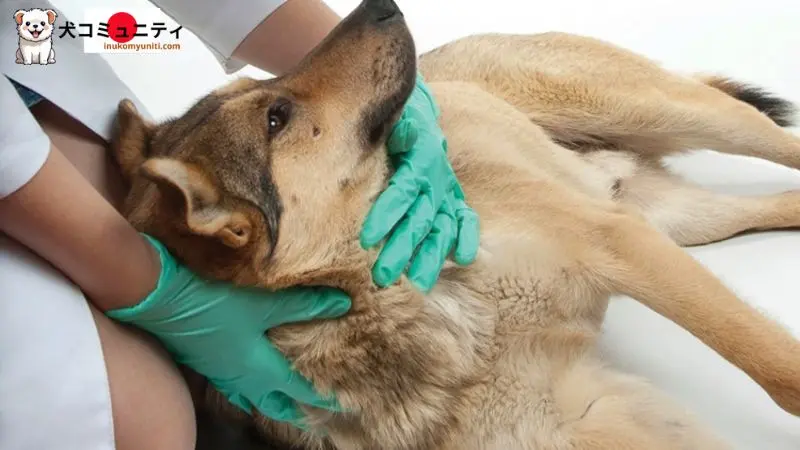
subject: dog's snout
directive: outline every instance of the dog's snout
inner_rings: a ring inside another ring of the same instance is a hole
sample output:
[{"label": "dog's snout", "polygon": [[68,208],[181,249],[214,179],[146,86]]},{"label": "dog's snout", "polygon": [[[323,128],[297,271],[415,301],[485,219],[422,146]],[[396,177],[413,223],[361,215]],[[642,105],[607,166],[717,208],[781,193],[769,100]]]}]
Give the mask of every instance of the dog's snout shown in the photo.
[{"label": "dog's snout", "polygon": [[366,8],[377,22],[382,22],[402,14],[394,0],[367,0]]}]

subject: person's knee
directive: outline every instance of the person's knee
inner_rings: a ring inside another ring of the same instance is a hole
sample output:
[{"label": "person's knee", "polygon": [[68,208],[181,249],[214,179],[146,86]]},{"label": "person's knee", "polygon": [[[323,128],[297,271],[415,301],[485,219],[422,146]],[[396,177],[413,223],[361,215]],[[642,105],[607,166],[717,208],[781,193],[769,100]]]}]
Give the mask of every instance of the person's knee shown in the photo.
[{"label": "person's knee", "polygon": [[116,450],[167,450],[194,450],[196,441],[196,428],[195,415],[189,390],[179,370],[166,353],[149,337],[114,322],[93,308],[92,312],[98,329],[105,358],[110,387]]}]

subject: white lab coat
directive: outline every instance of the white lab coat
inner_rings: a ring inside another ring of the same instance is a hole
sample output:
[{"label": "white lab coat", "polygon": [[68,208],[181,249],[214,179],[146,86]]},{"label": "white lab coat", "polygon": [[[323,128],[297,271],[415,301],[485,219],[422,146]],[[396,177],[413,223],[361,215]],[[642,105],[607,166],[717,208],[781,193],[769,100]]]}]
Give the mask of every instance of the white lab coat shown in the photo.
[{"label": "white lab coat", "polygon": [[[99,339],[86,301],[78,289],[59,273],[27,250],[0,234],[0,450],[111,450],[115,447],[109,390]],[[33,7],[56,10],[56,25],[70,21],[47,1],[5,0],[0,3],[0,67],[4,76],[0,77],[0,198],[14,193],[37,173],[49,154],[50,142],[7,77],[31,89],[55,104],[99,135],[108,139],[118,102],[125,97],[131,99],[144,115],[148,110],[116,75],[100,55],[84,53],[80,39],[55,39],[56,63],[44,66],[15,64],[15,53],[18,40],[13,12]],[[230,0],[224,3],[198,0],[161,0],[152,2],[176,21],[199,37],[230,74],[244,65],[230,59],[232,52],[248,33],[286,0]]]}]

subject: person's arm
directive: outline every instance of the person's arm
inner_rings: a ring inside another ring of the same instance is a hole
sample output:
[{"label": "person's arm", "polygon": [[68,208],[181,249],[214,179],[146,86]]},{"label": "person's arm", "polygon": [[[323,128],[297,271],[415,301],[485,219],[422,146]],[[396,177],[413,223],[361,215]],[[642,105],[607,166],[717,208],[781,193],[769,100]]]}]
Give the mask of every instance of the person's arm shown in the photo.
[{"label": "person's arm", "polygon": [[321,0],[288,0],[250,32],[233,53],[233,58],[275,75],[280,75],[287,72],[320,43],[341,20],[341,17]]},{"label": "person's arm", "polygon": [[30,111],[11,82],[4,77],[0,77],[0,108],[4,118],[0,126],[0,231],[25,245],[55,266],[76,283],[99,309],[105,310],[135,304],[147,295],[155,286],[160,270],[158,256],[144,239],[80,173],[52,143]]},{"label": "person's arm", "polygon": [[94,188],[71,164],[57,148],[51,148],[46,161],[33,178],[13,193],[0,200],[0,230],[29,248],[53,264],[81,288],[89,300],[103,311],[134,305],[143,299],[155,288],[160,272],[159,257],[152,247]]},{"label": "person's arm", "polygon": [[227,73],[232,73],[249,64],[278,76],[288,71],[306,55],[340,22],[341,18],[321,0],[232,0],[224,2],[173,0],[149,0],[179,24],[197,36],[215,56]]}]

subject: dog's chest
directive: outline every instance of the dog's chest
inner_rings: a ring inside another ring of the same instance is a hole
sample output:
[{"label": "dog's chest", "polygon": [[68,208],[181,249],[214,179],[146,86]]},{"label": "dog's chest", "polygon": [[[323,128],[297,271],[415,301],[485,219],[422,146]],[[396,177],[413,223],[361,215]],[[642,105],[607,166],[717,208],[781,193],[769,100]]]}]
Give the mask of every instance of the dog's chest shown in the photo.
[{"label": "dog's chest", "polygon": [[35,42],[29,41],[25,39],[20,38],[19,43],[20,49],[24,52],[29,52],[33,54],[37,54],[41,53],[44,54],[49,53],[52,46],[52,43],[50,39]]}]

